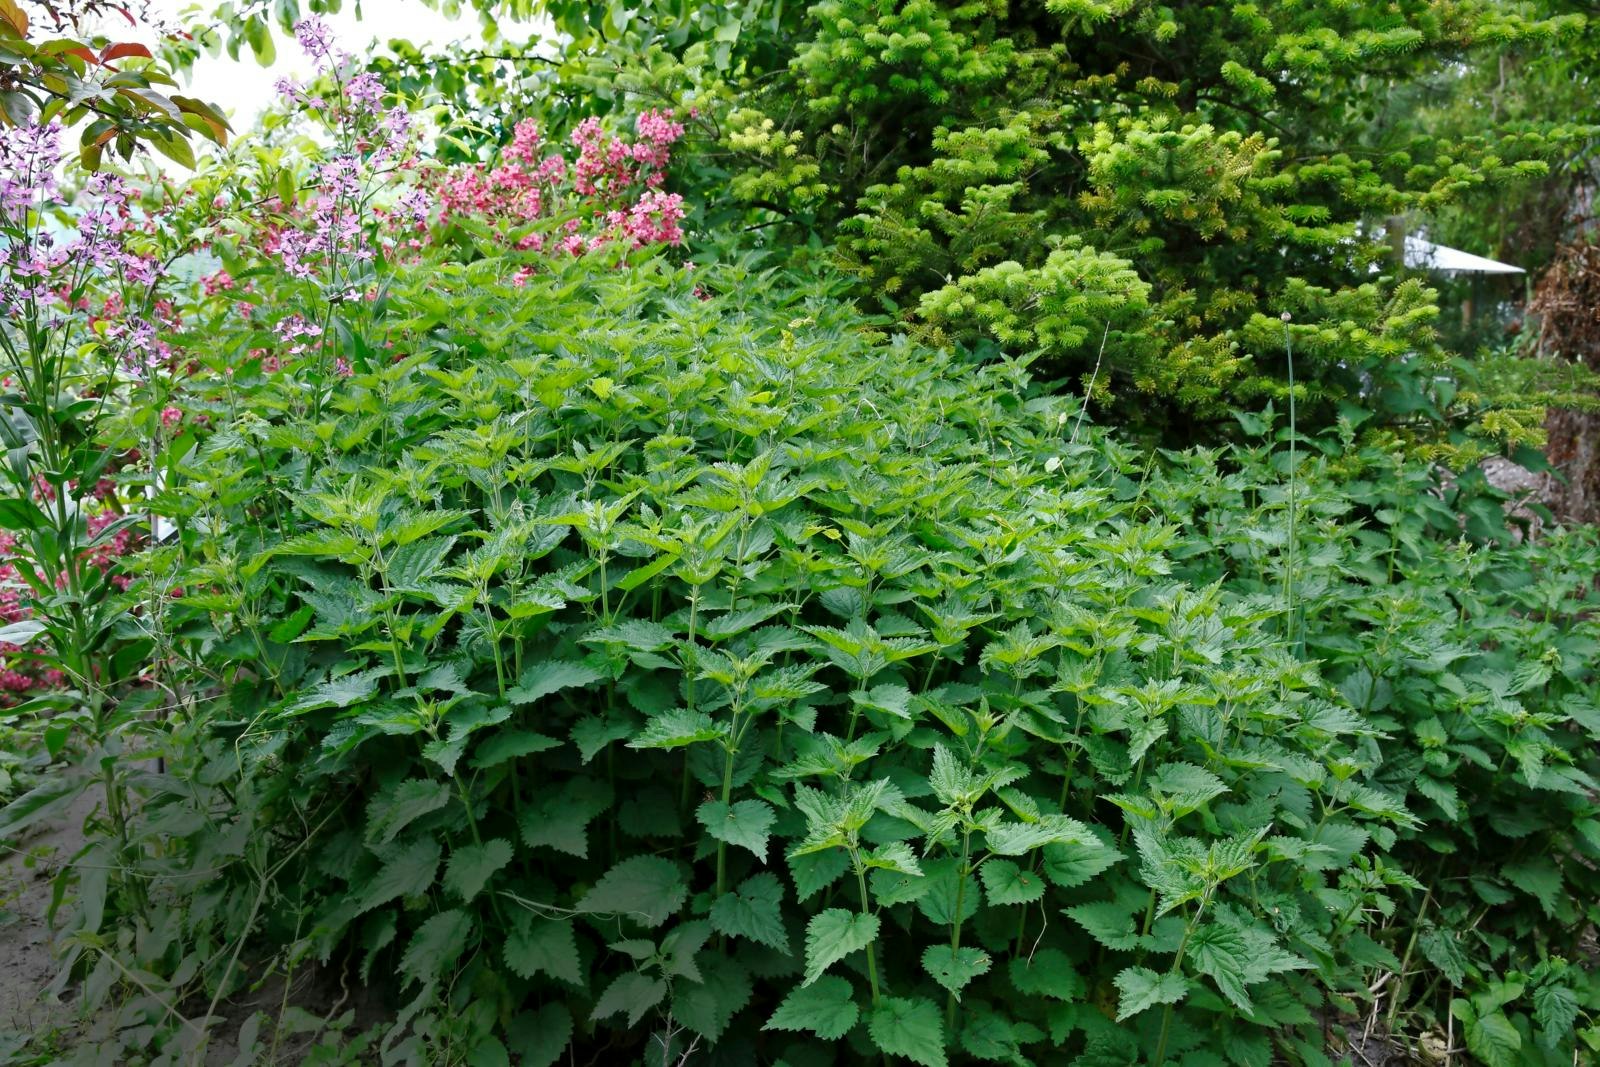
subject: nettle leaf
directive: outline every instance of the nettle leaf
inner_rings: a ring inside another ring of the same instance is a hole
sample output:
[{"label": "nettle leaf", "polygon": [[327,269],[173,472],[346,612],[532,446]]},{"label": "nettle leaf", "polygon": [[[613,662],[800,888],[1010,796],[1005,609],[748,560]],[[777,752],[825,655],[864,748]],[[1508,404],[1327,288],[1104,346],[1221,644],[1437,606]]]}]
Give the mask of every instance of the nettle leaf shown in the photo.
[{"label": "nettle leaf", "polygon": [[923,873],[920,863],[909,846],[903,842],[891,842],[866,853],[863,858],[864,868],[875,871],[887,871],[918,878],[922,877]]},{"label": "nettle leaf", "polygon": [[1120,902],[1120,896],[1118,901],[1105,901],[1082,904],[1066,909],[1066,913],[1100,944],[1110,949],[1120,951],[1131,951],[1140,944],[1139,918],[1134,910]]},{"label": "nettle leaf", "polygon": [[675,644],[674,631],[665,625],[642,619],[631,619],[595,631],[579,639],[586,644],[607,644],[618,645],[636,652],[658,652]]},{"label": "nettle leaf", "polygon": [[1213,773],[1190,763],[1175,762],[1162,765],[1149,778],[1148,785],[1151,790],[1164,798],[1168,809],[1177,817],[1194,811],[1227,791],[1226,785]]},{"label": "nettle leaf", "polygon": [[1541,1030],[1539,1041],[1544,1047],[1554,1050],[1562,1039],[1571,1034],[1580,1006],[1577,994],[1566,986],[1547,982],[1534,989],[1532,996],[1535,1012],[1535,1018]]},{"label": "nettle leaf", "polygon": [[412,842],[392,854],[376,874],[356,891],[356,914],[358,915],[397,898],[419,896],[433,885],[442,854],[440,844],[431,838],[423,838]]},{"label": "nettle leaf", "polygon": [[1418,936],[1418,948],[1426,959],[1440,970],[1454,988],[1464,985],[1469,965],[1465,951],[1458,941],[1454,931],[1447,931],[1431,925]]},{"label": "nettle leaf", "polygon": [[935,925],[947,927],[971,918],[977,911],[981,902],[981,893],[977,878],[969,873],[963,876],[958,874],[961,865],[958,857],[926,861],[923,865],[928,890],[917,897],[916,906]]},{"label": "nettle leaf", "polygon": [[569,779],[563,786],[546,789],[537,801],[525,805],[520,824],[523,840],[531,848],[544,847],[582,858],[588,855],[587,826],[611,806],[612,794],[609,784],[588,778]]},{"label": "nettle leaf", "polygon": [[1467,1049],[1488,1067],[1518,1067],[1521,1061],[1522,1038],[1512,1022],[1498,1009],[1478,1017],[1464,1000],[1454,1000],[1451,1005],[1452,1012],[1464,1022],[1464,1036]]},{"label": "nettle leaf", "polygon": [[570,921],[542,918],[522,911],[514,917],[503,948],[503,957],[509,970],[525,979],[531,979],[542,972],[581,988],[585,985],[573,925]]},{"label": "nettle leaf", "polygon": [[288,706],[285,713],[294,715],[327,708],[341,709],[368,700],[376,694],[379,680],[391,672],[386,668],[376,668],[325,681],[307,690],[305,695]]},{"label": "nettle leaf", "polygon": [[378,796],[369,806],[369,814],[365,835],[369,845],[385,845],[394,839],[398,833],[417,819],[447,805],[453,795],[449,782],[424,779],[410,779],[397,784],[393,789]]},{"label": "nettle leaf", "polygon": [[776,812],[766,801],[752,800],[735,801],[731,806],[717,801],[705,801],[697,810],[697,817],[712,838],[750,850],[759,860],[765,861],[770,830],[776,818]]},{"label": "nettle leaf", "polygon": [[1013,1023],[998,1013],[979,1008],[967,1012],[960,1029],[960,1041],[963,1049],[979,1060],[994,1062],[1026,1062],[1021,1049],[1022,1042],[1042,1039],[1045,1034],[1026,1022]]},{"label": "nettle leaf", "polygon": [[1045,891],[1044,877],[1007,860],[989,859],[978,869],[990,905],[1011,905],[1032,903],[1042,898]]},{"label": "nettle leaf", "polygon": [[746,880],[734,892],[726,893],[713,903],[709,917],[713,929],[725,935],[745,938],[767,945],[786,955],[790,950],[788,936],[782,921],[783,886],[775,874],[759,873]]},{"label": "nettle leaf", "polygon": [[726,735],[725,727],[717,725],[708,713],[677,708],[650,719],[640,733],[630,741],[628,747],[640,749],[670,749],[696,743],[718,741]]},{"label": "nettle leaf", "polygon": [[1089,836],[1076,841],[1046,845],[1043,851],[1044,858],[1043,869],[1046,876],[1054,884],[1062,888],[1076,888],[1085,884],[1124,858],[1116,848],[1103,842],[1096,836]]},{"label": "nettle leaf", "polygon": [[518,729],[498,731],[478,746],[476,753],[470,762],[472,767],[481,770],[490,769],[504,762],[562,746],[562,741],[533,731]]},{"label": "nettle leaf", "polygon": [[748,1004],[754,990],[748,972],[740,963],[733,959],[714,957],[704,965],[703,979],[699,982],[680,982],[674,984],[672,998],[673,1019],[714,1044],[722,1037],[734,1015]]},{"label": "nettle leaf", "polygon": [[953,948],[948,945],[933,945],[924,950],[922,961],[924,968],[940,986],[959,997],[962,989],[976,978],[988,972],[992,964],[991,958],[979,949],[969,947]]},{"label": "nettle leaf", "polygon": [[1080,999],[1085,991],[1085,984],[1068,957],[1059,949],[1043,948],[1029,956],[1012,958],[1009,968],[1010,980],[1019,993],[1037,995],[1068,1002]]},{"label": "nettle leaf", "polygon": [[612,867],[578,902],[575,910],[585,914],[612,914],[624,916],[647,927],[660,926],[681,907],[688,894],[677,865],[663,858],[645,855],[627,859]]},{"label": "nettle leaf", "polygon": [[1182,975],[1169,973],[1160,974],[1146,967],[1135,966],[1126,968],[1116,976],[1114,983],[1119,992],[1117,1021],[1121,1022],[1155,1005],[1178,1003],[1187,995],[1188,982]]},{"label": "nettle leaf", "polygon": [[592,685],[605,677],[603,672],[585,663],[568,660],[549,660],[526,667],[518,680],[517,685],[507,692],[507,699],[514,704],[529,704],[567,688]]},{"label": "nettle leaf", "polygon": [[459,958],[464,950],[472,928],[472,919],[458,908],[433,915],[419,927],[402,958],[400,965],[400,973],[411,980],[425,985],[434,981]]},{"label": "nettle leaf", "polygon": [[904,998],[884,997],[870,1015],[868,1022],[868,1032],[875,1046],[887,1055],[903,1057],[925,1067],[947,1067],[943,1033],[943,1021],[939,1008],[927,998]]},{"label": "nettle leaf", "polygon": [[1019,856],[1051,844],[1069,844],[1095,840],[1087,827],[1066,816],[1043,816],[1033,823],[1001,823],[985,830],[986,846],[997,855]]},{"label": "nettle leaf", "polygon": [[1243,1011],[1252,1011],[1252,1004],[1245,988],[1250,967],[1245,939],[1238,930],[1219,923],[1206,923],[1195,929],[1189,941],[1191,958],[1200,972],[1211,977],[1228,1000]]},{"label": "nettle leaf", "polygon": [[836,1040],[845,1036],[855,1025],[859,1017],[859,1009],[854,1000],[854,991],[850,982],[843,977],[827,975],[812,983],[795,988],[784,1000],[763,1029],[771,1030],[804,1031],[813,1033],[824,1040]]},{"label": "nettle leaf", "polygon": [[575,723],[569,735],[584,763],[589,763],[611,743],[628,737],[633,732],[634,726],[623,718],[615,719],[592,715],[586,716]]},{"label": "nettle leaf", "polygon": [[482,889],[492,875],[509,863],[513,855],[512,845],[504,839],[492,839],[480,845],[466,845],[453,849],[443,881],[444,887],[458,895],[465,902],[470,902]]},{"label": "nettle leaf", "polygon": [[837,881],[849,868],[849,857],[837,848],[828,851],[788,856],[787,860],[796,889],[797,899],[802,903],[818,892]]},{"label": "nettle leaf", "polygon": [[507,1028],[507,1041],[515,1063],[522,1067],[553,1067],[565,1051],[572,1037],[573,1024],[570,1012],[563,1003],[551,1002],[534,1011],[522,1013],[513,1018]]},{"label": "nettle leaf", "polygon": [[851,912],[844,909],[834,908],[819,913],[812,918],[807,927],[806,945],[805,986],[815,982],[830,965],[866,947],[876,939],[880,923],[876,915]]},{"label": "nettle leaf", "polygon": [[1553,916],[1562,893],[1563,879],[1560,870],[1550,858],[1541,856],[1506,865],[1501,870],[1502,875],[1517,888],[1535,897],[1546,916]]},{"label": "nettle leaf", "polygon": [[640,972],[628,972],[619,976],[611,982],[595,1003],[591,1016],[594,1021],[619,1013],[626,1013],[628,1027],[636,1026],[645,1014],[665,999],[668,988],[666,982],[658,978],[651,978]]}]

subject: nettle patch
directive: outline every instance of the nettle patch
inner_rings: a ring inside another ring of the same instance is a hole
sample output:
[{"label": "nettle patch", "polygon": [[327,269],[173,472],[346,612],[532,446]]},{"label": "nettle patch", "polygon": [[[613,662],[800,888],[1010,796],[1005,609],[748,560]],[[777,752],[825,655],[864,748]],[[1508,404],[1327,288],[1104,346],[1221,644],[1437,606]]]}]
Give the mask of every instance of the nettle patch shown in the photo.
[{"label": "nettle patch", "polygon": [[[1404,800],[1423,822],[1402,828],[1390,854],[1423,883],[1382,919],[1372,963],[1393,976],[1378,1004],[1388,1027],[1445,1034],[1454,1026],[1471,1054],[1490,1065],[1571,1062],[1575,1048],[1600,1049],[1600,1029],[1590,1023],[1600,994],[1583,938],[1598,916],[1600,846],[1600,674],[1600,625],[1596,621],[1600,543],[1592,529],[1550,530],[1533,542],[1514,543],[1500,504],[1464,477],[1449,497],[1437,491],[1434,471],[1374,447],[1356,448],[1348,435],[1342,445],[1327,441],[1300,471],[1295,549],[1300,593],[1294,631],[1344,696],[1382,736],[1364,741],[1360,760],[1375,764],[1377,786]],[[1191,531],[1180,570],[1195,582],[1219,582],[1242,595],[1281,599],[1286,574],[1288,487],[1229,472],[1265,472],[1284,459],[1283,450],[1258,446],[1186,457],[1147,487],[1152,504]],[[1499,540],[1474,544],[1461,536],[1464,530]]]},{"label": "nettle patch", "polygon": [[[1357,754],[1373,730],[1266,625],[1278,608],[1170,577],[1172,529],[1137,517],[1132,459],[1093,434],[1074,444],[1070,402],[1031,398],[1019,371],[970,367],[900,339],[878,339],[821,284],[780,296],[769,276],[730,266],[689,276],[659,263],[599,272],[581,258],[523,278],[489,259],[398,271],[384,304],[395,360],[353,369],[319,410],[306,406],[293,370],[197,378],[195,406],[222,409],[238,389],[253,415],[203,438],[176,463],[156,506],[183,532],[149,566],[186,592],[171,605],[172,645],[225,687],[193,775],[319,811],[302,880],[266,895],[264,923],[294,935],[300,951],[391,979],[403,1010],[384,1044],[394,1059],[551,1064],[573,1052],[671,1062],[693,1048],[730,1062],[902,1059],[926,1065],[1058,1055],[1083,1063],[1158,1062],[1205,1046],[1265,1066],[1277,1047],[1315,1057],[1322,1013],[1360,988],[1369,919],[1413,880],[1373,857],[1414,819]],[[224,854],[245,816],[215,818],[183,840],[195,854]],[[194,803],[175,793],[150,801],[156,818]],[[258,899],[256,880],[210,891]]]}]

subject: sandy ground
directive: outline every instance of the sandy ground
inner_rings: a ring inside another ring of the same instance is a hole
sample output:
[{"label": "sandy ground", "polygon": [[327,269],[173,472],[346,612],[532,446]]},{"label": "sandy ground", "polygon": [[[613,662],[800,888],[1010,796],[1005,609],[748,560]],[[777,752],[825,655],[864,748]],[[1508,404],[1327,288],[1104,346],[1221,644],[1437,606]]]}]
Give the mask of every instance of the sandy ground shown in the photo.
[{"label": "sandy ground", "polygon": [[[90,789],[60,817],[32,826],[21,841],[0,845],[0,1065],[31,1036],[36,1040],[29,1052],[71,1046],[75,1036],[93,1032],[107,1020],[81,1019],[70,987],[57,999],[47,993],[59,970],[46,917],[52,894],[51,880],[84,843],[83,825],[101,801],[99,789]],[[269,978],[261,988],[219,1006],[204,1056],[205,1067],[226,1067],[238,1061],[240,1028],[254,1013],[264,1012],[270,1021],[288,1014],[298,1017],[281,1036],[276,1064],[301,1063],[307,1045],[319,1037],[311,1017],[331,1017],[354,1008],[357,1019],[342,1032],[351,1036],[385,1018],[379,1001],[364,989],[342,990],[334,974],[305,966],[296,974],[287,991],[281,978]],[[261,1027],[263,1044],[271,1045],[271,1021]],[[192,1018],[205,1015],[204,1003],[185,1011]],[[265,1055],[252,1062],[265,1065]]]},{"label": "sandy ground", "polygon": [[76,1016],[70,1004],[47,997],[44,992],[58,972],[45,917],[52,896],[51,879],[84,843],[83,824],[99,803],[100,791],[92,789],[84,793],[65,814],[53,821],[36,826],[19,842],[0,850],[0,975],[0,1042],[8,1034],[28,1034],[73,1028]]}]

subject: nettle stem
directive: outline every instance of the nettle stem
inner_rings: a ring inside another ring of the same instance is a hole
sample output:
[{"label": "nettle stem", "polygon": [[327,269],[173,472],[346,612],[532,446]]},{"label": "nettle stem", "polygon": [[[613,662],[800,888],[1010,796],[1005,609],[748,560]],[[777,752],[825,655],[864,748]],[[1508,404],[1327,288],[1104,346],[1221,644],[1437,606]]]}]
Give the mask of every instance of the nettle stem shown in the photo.
[{"label": "nettle stem", "polygon": [[[971,831],[970,827],[963,831],[961,860],[956,870],[957,882],[950,940],[951,954],[951,966],[955,967],[961,943],[966,884],[969,874]],[[947,996],[946,1016],[947,1028],[954,1034],[956,1025],[958,1001],[956,990],[950,990]]]},{"label": "nettle stem", "polygon": [[[683,661],[685,678],[685,706],[688,713],[692,716],[696,709],[695,679],[694,674],[696,657],[694,653],[695,648],[698,606],[700,601],[699,584],[691,585],[689,600],[688,635]],[[690,747],[685,745],[683,757],[680,788],[680,818],[687,820],[691,798]]]},{"label": "nettle stem", "polygon": [[[725,820],[730,812],[733,772],[739,746],[740,734],[740,708],[736,705],[732,708],[733,720],[728,739],[725,745],[725,761],[721,794],[722,816]],[[726,859],[727,843],[719,838],[717,843],[716,858],[716,895],[719,899],[726,892]]]},{"label": "nettle stem", "polygon": [[[868,892],[864,864],[861,857],[859,846],[852,844],[849,851],[855,873],[860,897],[860,914],[865,917],[871,914],[870,899]],[[881,995],[875,956],[875,940],[868,942],[866,946],[866,956],[872,1004],[875,1009],[879,1006]]]},{"label": "nettle stem", "polygon": [[[1186,954],[1187,945],[1199,923],[1208,903],[1213,887],[1208,887],[1199,900],[1195,913],[1186,927],[1171,965],[1168,971],[1168,975],[1181,975],[1181,966]],[[1165,1054],[1169,1039],[1174,1011],[1174,1004],[1168,1003],[1164,1007],[1160,1034],[1152,1067],[1161,1067],[1165,1060]]]}]

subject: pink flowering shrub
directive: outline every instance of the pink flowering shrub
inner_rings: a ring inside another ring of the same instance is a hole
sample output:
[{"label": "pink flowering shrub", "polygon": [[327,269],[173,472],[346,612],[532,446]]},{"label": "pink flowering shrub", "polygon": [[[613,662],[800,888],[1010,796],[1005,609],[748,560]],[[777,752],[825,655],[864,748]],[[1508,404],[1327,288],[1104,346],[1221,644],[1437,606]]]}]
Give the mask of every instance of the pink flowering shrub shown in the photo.
[{"label": "pink flowering shrub", "polygon": [[[544,145],[538,125],[531,120],[519,122],[498,163],[453,167],[433,177],[442,223],[459,216],[481,220],[513,237],[516,250],[575,256],[610,247],[629,249],[682,245],[683,197],[661,190],[673,146],[685,131],[664,112],[647,111],[639,117],[633,139],[607,132],[596,117],[583,120],[569,138],[575,152],[570,160],[559,145]],[[545,229],[530,225],[542,221],[550,223]]]}]

